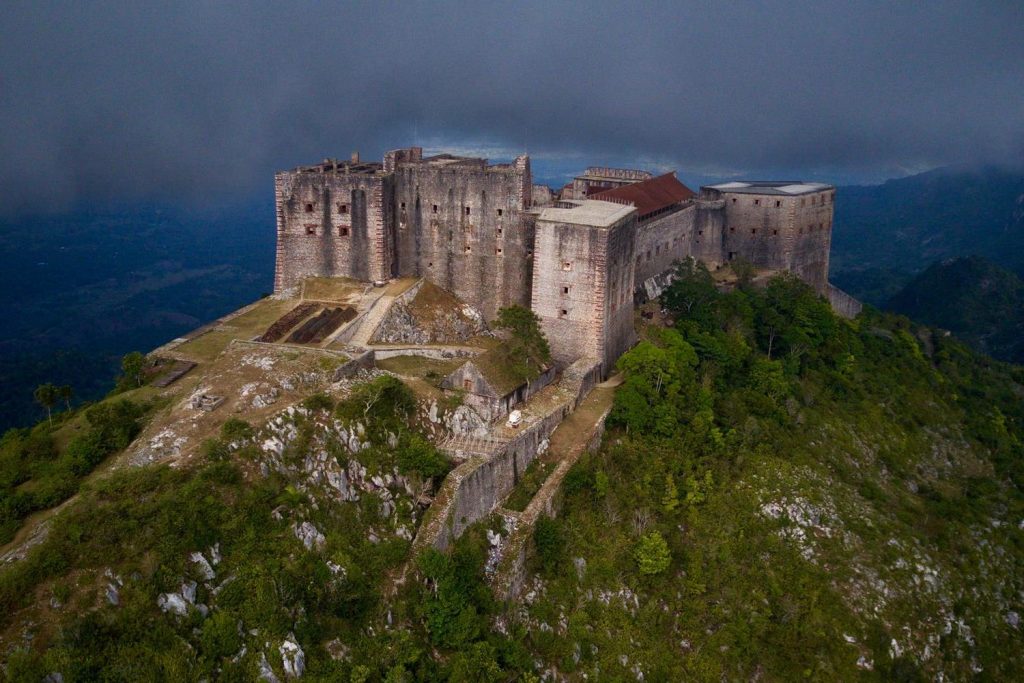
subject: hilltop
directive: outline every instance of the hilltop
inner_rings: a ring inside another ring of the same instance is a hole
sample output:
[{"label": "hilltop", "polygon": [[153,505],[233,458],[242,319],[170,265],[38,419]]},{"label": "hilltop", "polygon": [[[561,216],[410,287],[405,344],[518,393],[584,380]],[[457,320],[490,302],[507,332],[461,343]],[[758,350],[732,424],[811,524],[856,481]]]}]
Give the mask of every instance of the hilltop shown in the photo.
[{"label": "hilltop", "polygon": [[[866,680],[1020,676],[1022,567],[1024,379],[1021,369],[977,356],[952,338],[877,311],[842,321],[806,285],[782,275],[760,290],[743,285],[721,294],[702,268],[691,268],[637,320],[642,341],[620,360],[621,386],[595,389],[532,465],[521,472],[497,513],[471,524],[442,551],[414,542],[445,506],[450,482],[481,459],[458,449],[487,447],[474,411],[441,386],[464,360],[398,356],[353,366],[354,343],[372,338],[361,321],[404,320],[420,309],[412,281],[369,291],[346,281],[314,281],[294,300],[268,299],[161,351],[200,364],[166,389],[148,385],[120,395],[140,408],[124,415],[131,445],[121,439],[50,523],[0,569],[0,625],[7,676],[20,681],[59,672],[65,680],[238,679],[423,680],[716,680],[723,678]],[[51,429],[46,423],[3,444],[35,476],[26,438],[50,436],[61,459],[72,435],[124,423],[74,413]],[[527,401],[527,424],[567,401],[568,375]],[[262,345],[245,340],[285,327],[309,341]],[[348,306],[358,315],[316,341],[330,310]],[[582,439],[571,431],[608,414],[604,438]],[[473,319],[438,315],[443,296],[433,292],[426,321]],[[202,394],[227,399],[209,412],[189,407]],[[486,336],[457,341],[459,348],[493,349]],[[374,302],[410,302],[389,319]],[[445,440],[454,429],[468,436],[457,445]],[[516,571],[516,547],[526,560]]]}]

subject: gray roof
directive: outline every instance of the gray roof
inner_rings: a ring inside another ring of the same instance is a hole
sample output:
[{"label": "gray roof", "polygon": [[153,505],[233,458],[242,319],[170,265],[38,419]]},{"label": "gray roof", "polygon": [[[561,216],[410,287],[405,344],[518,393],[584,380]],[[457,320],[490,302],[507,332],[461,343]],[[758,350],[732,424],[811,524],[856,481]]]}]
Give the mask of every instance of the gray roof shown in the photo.
[{"label": "gray roof", "polygon": [[708,188],[727,193],[771,195],[792,196],[807,194],[833,189],[833,185],[804,181],[786,180],[784,181],[737,181],[708,186]]}]

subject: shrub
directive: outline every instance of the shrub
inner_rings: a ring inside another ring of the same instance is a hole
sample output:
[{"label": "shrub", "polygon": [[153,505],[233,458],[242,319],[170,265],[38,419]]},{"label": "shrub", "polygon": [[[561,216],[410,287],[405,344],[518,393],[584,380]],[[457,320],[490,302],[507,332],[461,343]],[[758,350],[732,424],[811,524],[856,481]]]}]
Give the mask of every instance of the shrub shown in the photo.
[{"label": "shrub", "polygon": [[224,441],[229,443],[246,439],[251,437],[253,433],[253,429],[249,423],[238,418],[232,417],[227,420],[221,427],[220,432],[221,437]]},{"label": "shrub", "polygon": [[427,479],[443,475],[448,471],[449,465],[448,459],[428,441],[416,434],[412,434],[400,445],[397,451],[397,463],[400,471],[406,474],[414,472]]},{"label": "shrub", "polygon": [[565,541],[561,526],[558,521],[545,515],[541,515],[537,521],[534,531],[534,542],[538,557],[544,570],[550,574],[556,570],[563,558],[564,554]]},{"label": "shrub", "polygon": [[660,533],[655,530],[641,537],[634,552],[634,557],[638,565],[639,570],[642,575],[658,575],[667,569],[671,561],[671,557],[667,543]]},{"label": "shrub", "polygon": [[323,392],[318,392],[306,398],[302,403],[304,407],[313,412],[324,411],[329,411],[333,409],[335,404],[334,400]]}]

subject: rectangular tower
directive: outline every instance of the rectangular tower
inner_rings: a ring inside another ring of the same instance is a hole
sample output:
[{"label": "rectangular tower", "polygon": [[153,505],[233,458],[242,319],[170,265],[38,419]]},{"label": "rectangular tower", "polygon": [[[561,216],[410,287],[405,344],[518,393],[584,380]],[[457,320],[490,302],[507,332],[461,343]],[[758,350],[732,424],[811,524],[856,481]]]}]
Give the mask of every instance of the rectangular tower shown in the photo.
[{"label": "rectangular tower", "polygon": [[322,163],[275,174],[275,191],[277,227],[277,255],[275,273],[275,292],[294,286],[309,276],[348,277],[368,281],[388,279],[393,276],[394,249],[392,204],[393,178],[384,172],[380,163],[360,163],[357,154],[349,161],[326,160]]},{"label": "rectangular tower", "polygon": [[630,347],[634,339],[633,319],[634,259],[636,232],[636,211],[634,207],[611,202],[590,200],[576,201],[560,201],[555,208],[546,208],[540,212],[536,222],[532,298],[532,309],[540,318],[542,327],[557,361],[569,363],[587,355],[601,362],[603,374],[607,375],[620,355]]}]

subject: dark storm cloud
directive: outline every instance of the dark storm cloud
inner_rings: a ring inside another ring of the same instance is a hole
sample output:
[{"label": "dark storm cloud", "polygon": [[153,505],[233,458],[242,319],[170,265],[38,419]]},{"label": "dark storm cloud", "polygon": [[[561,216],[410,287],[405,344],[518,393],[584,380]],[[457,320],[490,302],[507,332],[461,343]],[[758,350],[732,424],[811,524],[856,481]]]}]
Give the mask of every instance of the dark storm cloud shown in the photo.
[{"label": "dark storm cloud", "polygon": [[367,156],[420,139],[477,141],[540,154],[580,153],[599,158],[656,158],[699,174],[830,168],[852,175],[1019,155],[1024,146],[1024,4],[1016,2],[849,3],[506,3],[274,3],[246,5],[203,3],[6,3],[0,11],[0,210],[82,199],[146,197],[214,199],[256,192],[268,187],[272,171],[358,148]]}]

